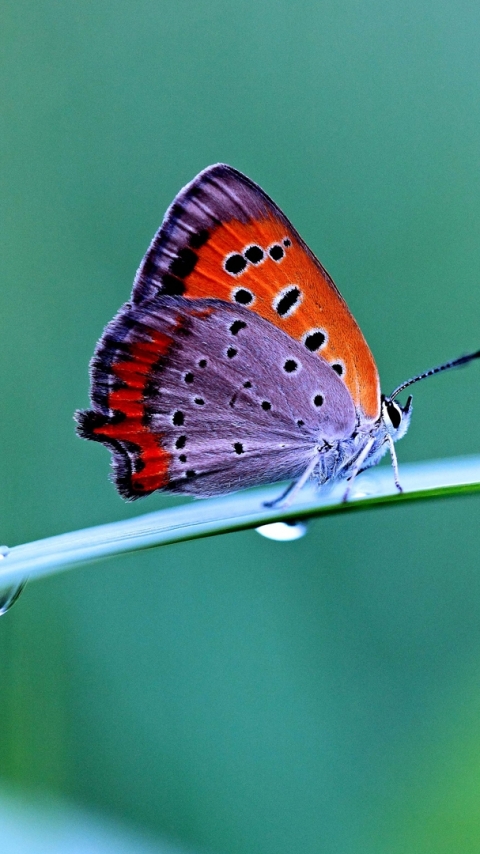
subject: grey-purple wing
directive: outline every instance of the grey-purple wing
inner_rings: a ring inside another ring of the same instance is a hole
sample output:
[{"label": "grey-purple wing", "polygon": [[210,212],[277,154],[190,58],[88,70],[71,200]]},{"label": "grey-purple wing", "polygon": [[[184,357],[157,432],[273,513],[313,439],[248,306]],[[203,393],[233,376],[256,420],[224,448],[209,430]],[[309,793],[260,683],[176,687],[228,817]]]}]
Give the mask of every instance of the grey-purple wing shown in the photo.
[{"label": "grey-purple wing", "polygon": [[80,435],[106,444],[113,451],[116,486],[124,497],[135,498],[157,489],[206,496],[224,493],[245,487],[299,477],[305,470],[319,446],[351,435],[355,425],[355,410],[349,391],[330,365],[261,317],[243,308],[218,300],[192,300],[158,296],[139,305],[126,304],[106,329],[92,362],[92,409],[78,415]]}]

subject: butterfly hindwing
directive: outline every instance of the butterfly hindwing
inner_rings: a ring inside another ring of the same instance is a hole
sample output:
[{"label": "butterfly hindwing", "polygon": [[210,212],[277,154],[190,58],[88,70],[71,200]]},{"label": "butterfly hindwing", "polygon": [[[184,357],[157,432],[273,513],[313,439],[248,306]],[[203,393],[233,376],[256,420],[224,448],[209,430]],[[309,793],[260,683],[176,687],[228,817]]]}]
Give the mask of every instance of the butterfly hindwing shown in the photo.
[{"label": "butterfly hindwing", "polygon": [[259,316],[244,307],[214,299],[189,300],[182,297],[160,296],[125,305],[106,329],[92,361],[92,410],[77,415],[82,436],[105,443],[113,451],[115,483],[124,497],[135,498],[157,489],[207,496],[247,486],[300,476],[321,444],[350,436],[355,426],[355,408],[347,388],[327,362]]},{"label": "butterfly hindwing", "polygon": [[302,344],[304,349],[322,356],[342,377],[361,418],[373,421],[378,418],[380,403],[378,372],[371,352],[349,309],[328,274],[278,207],[257,184],[228,165],[218,164],[203,171],[180,192],[171,206],[137,273],[132,298],[137,305],[159,294],[190,299],[220,299],[258,314]]}]

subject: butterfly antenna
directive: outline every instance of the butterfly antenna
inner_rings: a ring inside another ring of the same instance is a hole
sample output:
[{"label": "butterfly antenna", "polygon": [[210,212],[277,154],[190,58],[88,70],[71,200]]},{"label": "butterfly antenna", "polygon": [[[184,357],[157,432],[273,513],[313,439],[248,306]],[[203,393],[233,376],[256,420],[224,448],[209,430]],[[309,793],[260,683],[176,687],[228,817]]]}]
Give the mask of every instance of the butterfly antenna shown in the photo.
[{"label": "butterfly antenna", "polygon": [[480,357],[480,350],[477,350],[476,352],[463,356],[428,370],[414,377],[403,383],[397,388],[395,390],[390,397],[391,401],[406,388],[417,382],[435,374],[457,367],[468,364],[471,361]]}]

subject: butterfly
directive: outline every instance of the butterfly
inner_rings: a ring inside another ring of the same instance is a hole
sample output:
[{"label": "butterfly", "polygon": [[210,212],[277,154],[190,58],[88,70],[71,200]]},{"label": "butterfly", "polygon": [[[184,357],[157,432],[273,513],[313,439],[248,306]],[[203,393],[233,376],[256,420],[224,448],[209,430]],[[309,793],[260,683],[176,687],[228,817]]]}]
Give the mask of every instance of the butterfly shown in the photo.
[{"label": "butterfly", "polygon": [[411,395],[403,407],[395,400],[398,394],[417,380],[480,357],[480,350],[420,374],[397,388],[390,396],[382,396],[376,363],[362,333],[334,282],[280,209],[258,185],[227,164],[216,164],[205,169],[183,188],[172,203],[137,272],[131,297],[106,327],[91,361],[91,409],[76,412],[78,435],[105,444],[113,454],[113,479],[120,494],[130,501],[158,490],[206,497],[267,483],[291,480],[290,496],[313,476],[320,486],[344,480],[350,485],[358,473],[375,464],[390,450],[396,486],[401,491],[394,443],[406,433],[411,419]]}]

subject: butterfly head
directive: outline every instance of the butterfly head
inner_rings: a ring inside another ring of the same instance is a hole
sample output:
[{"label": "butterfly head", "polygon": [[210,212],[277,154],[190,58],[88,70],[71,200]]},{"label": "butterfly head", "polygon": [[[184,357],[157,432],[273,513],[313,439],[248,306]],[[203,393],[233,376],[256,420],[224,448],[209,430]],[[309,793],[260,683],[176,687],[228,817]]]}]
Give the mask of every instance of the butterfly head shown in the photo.
[{"label": "butterfly head", "polygon": [[412,410],[412,397],[410,394],[404,407],[403,407],[395,400],[389,397],[382,396],[381,413],[381,419],[388,434],[396,441],[404,436],[408,429],[410,422]]},{"label": "butterfly head", "polygon": [[407,431],[410,422],[412,405],[412,397],[409,396],[405,406],[401,407],[395,399],[403,391],[410,386],[428,377],[447,370],[465,365],[474,360],[480,358],[480,349],[474,352],[435,367],[415,376],[398,386],[388,398],[382,395],[381,404],[381,420],[384,425],[387,432],[395,441],[403,437]]}]

